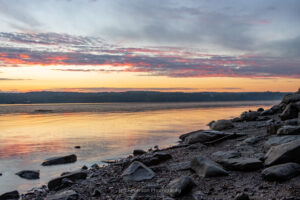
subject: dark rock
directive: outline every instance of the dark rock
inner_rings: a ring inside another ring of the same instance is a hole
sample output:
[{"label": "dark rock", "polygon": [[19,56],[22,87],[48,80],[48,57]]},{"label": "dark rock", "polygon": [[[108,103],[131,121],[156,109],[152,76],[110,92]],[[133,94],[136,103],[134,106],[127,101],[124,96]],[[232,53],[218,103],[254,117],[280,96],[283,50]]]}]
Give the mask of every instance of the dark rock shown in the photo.
[{"label": "dark rock", "polygon": [[186,137],[184,141],[186,145],[187,144],[191,144],[198,143],[198,142],[203,143],[218,139],[219,138],[229,135],[232,135],[232,133],[228,133],[212,130],[207,130],[205,131],[201,131],[195,132],[192,134]]},{"label": "dark rock", "polygon": [[277,133],[277,130],[282,127],[282,123],[280,122],[273,122],[275,123],[271,123],[271,124],[267,126],[267,133],[272,135]]},{"label": "dark rock", "polygon": [[172,181],[168,184],[167,189],[167,194],[172,197],[178,197],[185,194],[191,190],[196,184],[194,183],[193,179],[188,176],[184,176],[184,177],[179,178]]},{"label": "dark rock", "polygon": [[300,135],[300,126],[293,126],[287,125],[285,126],[284,126],[277,130],[277,135]]},{"label": "dark rock", "polygon": [[217,159],[225,159],[236,158],[241,156],[241,153],[237,151],[218,151],[214,153],[213,152],[212,157],[213,157]]},{"label": "dark rock", "polygon": [[79,199],[79,196],[75,191],[71,190],[66,190],[68,191],[64,191],[51,195],[47,196],[45,200],[75,200]]},{"label": "dark rock", "polygon": [[299,111],[297,105],[293,103],[291,103],[287,105],[283,112],[279,115],[281,119],[282,120],[286,120],[291,119],[299,117],[298,116]]},{"label": "dark rock", "polygon": [[197,191],[192,194],[193,200],[207,200],[208,198],[206,197],[208,196],[203,193],[204,192],[199,191]]},{"label": "dark rock", "polygon": [[292,103],[290,102],[295,102],[300,101],[300,94],[295,93],[293,94],[288,94],[283,97],[282,102],[282,103],[287,104]]},{"label": "dark rock", "polygon": [[15,174],[21,177],[22,178],[31,180],[38,179],[39,179],[40,172],[38,171],[40,170],[35,171],[29,170],[25,170],[21,171]]},{"label": "dark rock", "polygon": [[259,142],[261,138],[257,136],[254,136],[250,137],[246,139],[243,141],[241,142],[244,144],[252,145],[258,142],[258,140]]},{"label": "dark rock", "polygon": [[99,165],[97,164],[93,164],[90,168],[94,170],[96,170],[100,169]]},{"label": "dark rock", "polygon": [[223,169],[223,167],[213,161],[203,157],[198,156],[200,157],[197,157],[192,160],[190,165],[192,170],[193,169],[196,172],[198,176],[203,177],[209,177],[220,176],[224,176],[228,175],[228,173],[227,171]]},{"label": "dark rock", "polygon": [[172,157],[170,154],[169,154],[161,152],[157,152],[153,154],[153,153],[146,154],[132,158],[132,162],[137,161],[141,162],[146,165],[149,166],[156,165],[166,161],[173,158]]},{"label": "dark rock", "polygon": [[211,129],[219,131],[233,128],[234,127],[233,123],[229,120],[227,120],[221,119],[223,120],[219,120],[211,124],[210,127]]},{"label": "dark rock", "polygon": [[0,176],[2,176],[2,173],[0,173]]},{"label": "dark rock", "polygon": [[243,193],[240,193],[236,195],[234,199],[235,200],[250,200],[249,196],[247,194]]},{"label": "dark rock", "polygon": [[56,178],[53,179],[48,182],[48,186],[49,190],[56,190],[63,189],[65,185],[62,183],[64,182],[63,179],[68,179],[72,181],[72,182],[83,179],[86,179],[87,175],[87,172],[83,171],[74,171],[76,172],[72,172],[60,177]]},{"label": "dark rock", "polygon": [[265,165],[269,166],[272,165],[280,164],[289,162],[293,162],[300,163],[300,141],[299,139],[297,140],[279,145],[271,147],[269,151],[266,154]]},{"label": "dark rock", "polygon": [[268,139],[264,144],[264,150],[267,151],[273,146],[274,146],[290,142],[295,140],[300,139],[300,136],[296,135],[288,135],[286,136],[275,136]]},{"label": "dark rock", "polygon": [[271,111],[272,110],[274,114],[279,112],[283,110],[282,109],[283,105],[281,104],[277,104],[279,105],[275,105],[271,107]]},{"label": "dark rock", "polygon": [[258,121],[266,121],[272,119],[270,117],[266,116],[260,116],[255,120]]},{"label": "dark rock", "polygon": [[82,147],[80,146],[76,146],[73,148],[79,149]]},{"label": "dark rock", "polygon": [[101,192],[97,189],[94,189],[91,195],[94,197],[100,197],[101,196]]},{"label": "dark rock", "polygon": [[146,151],[139,149],[135,149],[133,152],[133,156],[135,156],[142,155],[146,153]]},{"label": "dark rock", "polygon": [[299,119],[297,118],[295,119],[286,120],[284,123],[284,125],[289,125],[294,126],[298,125],[298,123]]},{"label": "dark rock", "polygon": [[[197,130],[199,131],[195,131],[183,134],[179,136],[179,140],[180,138],[183,142],[185,139],[185,138],[198,132],[203,131],[205,130]],[[213,122],[214,122],[214,121],[213,120]]]},{"label": "dark rock", "polygon": [[255,121],[260,114],[259,112],[245,112],[243,113],[242,113],[240,117],[242,121]]},{"label": "dark rock", "polygon": [[210,127],[216,122],[214,120],[212,121],[211,121],[206,125]]},{"label": "dark rock", "polygon": [[122,176],[125,181],[139,181],[148,180],[152,179],[155,175],[155,173],[149,168],[142,163],[137,161],[135,161],[123,172],[121,176]]},{"label": "dark rock", "polygon": [[87,170],[88,168],[88,167],[84,165],[81,169],[83,170]]},{"label": "dark rock", "polygon": [[242,122],[241,118],[240,117],[236,117],[231,120],[233,122]]},{"label": "dark rock", "polygon": [[263,112],[264,110],[264,108],[259,108],[258,107],[257,112]]},{"label": "dark rock", "polygon": [[131,199],[134,200],[147,200],[158,199],[161,195],[161,186],[157,185],[148,185],[144,186],[140,189],[135,192],[132,196]]},{"label": "dark rock", "polygon": [[207,146],[200,143],[194,143],[196,144],[192,144],[187,147],[188,149],[193,150],[198,149],[202,149],[206,147]]},{"label": "dark rock", "polygon": [[262,175],[265,180],[272,181],[285,181],[297,176],[300,174],[300,165],[296,163],[284,163],[286,164],[275,165],[265,169],[262,171]]},{"label": "dark rock", "polygon": [[271,115],[275,114],[273,113],[275,112],[271,109],[266,109],[268,110],[265,110],[259,114],[262,116]]},{"label": "dark rock", "polygon": [[5,193],[1,195],[0,196],[0,200],[18,200],[20,196],[18,191],[15,190],[15,191]]},{"label": "dark rock", "polygon": [[224,167],[231,170],[244,171],[255,171],[263,167],[263,162],[255,158],[237,158],[235,159],[224,159],[217,161],[220,164]]},{"label": "dark rock", "polygon": [[60,157],[56,157],[50,158],[43,162],[42,165],[45,166],[53,165],[62,164],[72,163],[77,161],[77,156],[74,154],[70,155]]}]

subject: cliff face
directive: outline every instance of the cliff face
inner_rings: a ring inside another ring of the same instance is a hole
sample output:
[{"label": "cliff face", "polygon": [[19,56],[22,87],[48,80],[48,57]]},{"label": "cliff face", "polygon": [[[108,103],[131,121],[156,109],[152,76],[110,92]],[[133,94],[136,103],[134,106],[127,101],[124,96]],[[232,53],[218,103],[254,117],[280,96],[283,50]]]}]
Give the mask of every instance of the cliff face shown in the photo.
[{"label": "cliff face", "polygon": [[203,199],[278,199],[282,200],[293,199],[299,199],[300,193],[300,136],[300,122],[299,118],[300,106],[300,96],[299,92],[284,96],[281,103],[265,110],[261,107],[255,111],[248,111],[233,119],[224,119],[210,122],[210,130],[201,130],[181,135],[179,144],[165,149],[154,148],[147,151],[135,150],[133,155],[117,161],[110,161],[109,165],[102,167],[94,165],[89,168],[84,167],[80,170],[65,174],[49,182],[51,187],[44,186],[22,195],[22,199],[149,199],[192,199],[196,200]]}]

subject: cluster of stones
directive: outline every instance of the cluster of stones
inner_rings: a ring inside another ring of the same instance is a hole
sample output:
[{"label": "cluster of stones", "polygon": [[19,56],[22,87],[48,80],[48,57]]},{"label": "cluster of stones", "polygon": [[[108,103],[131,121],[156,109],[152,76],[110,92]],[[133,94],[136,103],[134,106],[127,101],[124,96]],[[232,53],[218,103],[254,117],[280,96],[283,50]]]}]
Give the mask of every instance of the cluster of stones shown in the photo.
[{"label": "cluster of stones", "polygon": [[[229,177],[237,174],[242,175],[253,172],[264,181],[272,183],[282,183],[297,177],[300,173],[300,93],[294,93],[284,97],[281,103],[267,110],[260,108],[256,111],[248,111],[233,119],[213,121],[209,123],[210,130],[200,130],[180,135],[180,144],[163,150],[156,148],[147,152],[139,149],[133,151],[133,155],[125,159],[111,163],[104,172],[96,164],[89,168],[84,166],[81,170],[63,173],[60,177],[50,180],[47,185],[29,194],[23,195],[23,199],[45,199],[49,200],[78,199],[114,199],[103,194],[112,193],[113,187],[109,187],[110,183],[122,184],[128,186],[137,186],[138,188],[124,199],[161,199],[165,200],[180,199],[191,199],[196,200],[211,199],[208,194],[214,192],[212,187],[208,193],[199,190],[199,179],[204,185],[206,180],[217,179],[221,177]],[[182,156],[192,151],[200,152],[204,149],[217,146],[228,139],[237,142],[232,149],[216,151],[210,154],[200,154],[191,158],[181,159],[174,157],[171,151],[178,148]],[[49,165],[70,162],[74,162],[74,155],[47,160],[42,165]],[[250,127],[264,127],[267,133],[263,135],[250,135],[243,132]],[[171,180],[166,180],[157,176],[162,173],[175,173],[181,171],[190,171],[178,177],[171,176]],[[251,195],[247,194],[247,191],[241,191],[232,195],[232,199],[241,200],[251,199]],[[20,196],[17,191],[2,194],[1,199],[16,199]],[[26,177],[36,177],[35,173],[26,171],[18,175]],[[104,180],[104,176],[112,176],[108,181]],[[262,152],[252,151],[262,147]],[[297,196],[284,198],[286,199],[297,199]],[[79,191],[84,193],[89,190],[87,197]],[[223,183],[224,189],[230,187]],[[97,181],[101,179],[101,184]],[[107,184],[104,188],[102,184]]]}]

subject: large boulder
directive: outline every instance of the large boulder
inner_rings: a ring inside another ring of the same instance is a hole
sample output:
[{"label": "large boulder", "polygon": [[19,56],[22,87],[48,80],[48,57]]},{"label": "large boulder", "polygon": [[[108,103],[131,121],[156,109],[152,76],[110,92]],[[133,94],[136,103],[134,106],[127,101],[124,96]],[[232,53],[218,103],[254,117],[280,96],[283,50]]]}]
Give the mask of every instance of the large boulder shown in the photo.
[{"label": "large boulder", "polygon": [[71,190],[66,190],[68,191],[64,191],[60,192],[47,196],[45,200],[75,200],[79,199],[79,196],[75,191]]},{"label": "large boulder", "polygon": [[274,111],[272,109],[268,109],[263,111],[260,113],[261,116],[272,115],[274,114]]},{"label": "large boulder", "polygon": [[231,120],[229,120],[221,119],[223,120],[219,120],[215,122],[210,125],[210,128],[214,130],[221,131],[226,129],[230,129],[234,127],[234,126]]},{"label": "large boulder", "polygon": [[223,167],[211,160],[201,156],[194,158],[191,162],[191,169],[195,171],[199,177],[211,177],[220,176],[224,176],[228,175],[228,173]]},{"label": "large boulder", "polygon": [[148,180],[152,179],[155,175],[155,173],[149,168],[142,163],[138,161],[134,161],[121,175],[125,181],[139,181]]},{"label": "large boulder", "polygon": [[232,133],[227,133],[219,131],[211,130],[204,130],[206,131],[201,131],[195,132],[192,134],[186,137],[185,138],[184,142],[186,143],[184,144],[190,144],[199,143],[197,142],[203,143],[218,139],[228,135],[232,135]]},{"label": "large boulder", "polygon": [[0,196],[0,200],[18,200],[20,196],[18,191],[15,190],[15,191],[5,193],[1,195]]},{"label": "large boulder", "polygon": [[35,171],[36,170],[25,170],[21,171],[15,174],[21,177],[22,178],[31,180],[38,179],[39,179],[40,174],[39,170]]},{"label": "large boulder", "polygon": [[49,190],[53,191],[54,190],[59,190],[65,188],[64,181],[64,180],[75,181],[79,180],[86,179],[87,175],[88,175],[86,171],[73,171],[75,172],[71,172],[59,177],[53,179],[48,182],[48,186]]},{"label": "large boulder", "polygon": [[224,167],[231,170],[242,171],[255,171],[263,167],[263,162],[255,158],[233,158],[231,159],[224,159],[217,161],[220,164]]},{"label": "large boulder", "polygon": [[260,117],[260,112],[250,111],[252,112],[245,112],[241,114],[240,119],[243,121],[254,121],[256,120],[259,115]]},{"label": "large boulder", "polygon": [[298,93],[294,93],[292,94],[288,94],[283,97],[282,102],[282,103],[287,104],[292,103],[290,102],[295,102],[300,101],[300,94]]},{"label": "large boulder", "polygon": [[285,163],[289,162],[293,162],[300,163],[300,139],[297,140],[279,145],[271,147],[269,151],[266,153],[265,160],[265,165],[267,166]]},{"label": "large boulder", "polygon": [[72,154],[70,155],[58,157],[55,157],[47,159],[42,163],[43,166],[47,166],[52,165],[62,164],[73,163],[77,161],[77,156],[74,154]]},{"label": "large boulder", "polygon": [[276,121],[274,122],[270,122],[272,123],[268,124],[267,129],[267,133],[271,135],[272,135],[276,134],[278,129],[282,127],[283,125],[281,121]]},{"label": "large boulder", "polygon": [[300,126],[295,126],[287,125],[285,126],[284,126],[277,130],[277,135],[300,135]]},{"label": "large boulder", "polygon": [[272,166],[263,170],[262,172],[262,176],[265,180],[272,181],[285,181],[295,177],[299,175],[300,173],[300,165],[296,163],[287,163],[283,164]]},{"label": "large boulder", "polygon": [[292,103],[288,104],[284,110],[280,115],[281,120],[286,120],[291,119],[299,117],[298,116],[299,111],[297,105],[295,103]]},{"label": "large boulder", "polygon": [[278,136],[270,137],[264,144],[264,150],[267,151],[273,146],[274,146],[290,142],[295,140],[300,139],[300,134],[299,136],[297,135],[289,135],[285,136]]},{"label": "large boulder", "polygon": [[178,197],[185,194],[191,190],[196,184],[194,183],[193,179],[188,176],[183,176],[185,177],[178,178],[170,182],[167,187],[167,194],[172,197]]}]

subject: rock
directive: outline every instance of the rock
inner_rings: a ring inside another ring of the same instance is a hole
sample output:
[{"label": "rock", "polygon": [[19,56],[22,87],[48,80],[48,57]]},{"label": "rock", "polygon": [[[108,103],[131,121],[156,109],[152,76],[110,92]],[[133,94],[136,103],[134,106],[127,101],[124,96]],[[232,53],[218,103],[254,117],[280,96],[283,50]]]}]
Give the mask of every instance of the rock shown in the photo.
[{"label": "rock", "polygon": [[40,172],[38,171],[40,170],[35,171],[29,170],[25,170],[21,171],[15,174],[21,177],[22,178],[31,180],[35,179],[39,179]]},{"label": "rock", "polygon": [[82,146],[76,146],[73,148],[78,149],[82,148],[80,147]]},{"label": "rock", "polygon": [[168,168],[172,171],[181,171],[188,170],[192,169],[190,167],[190,162],[188,161],[182,161],[184,162],[172,163],[169,165],[168,164]]},{"label": "rock", "polygon": [[100,169],[99,165],[95,163],[96,164],[94,164],[90,167],[92,170],[96,170]]},{"label": "rock", "polygon": [[146,153],[146,151],[139,149],[135,149],[133,152],[133,156],[135,156],[142,155]]},{"label": "rock", "polygon": [[279,145],[271,147],[267,153],[266,154],[265,165],[269,166],[272,165],[280,164],[289,162],[293,162],[300,163],[300,141],[299,139],[297,140]]},{"label": "rock", "polygon": [[259,140],[260,142],[260,137],[256,136],[251,136],[253,137],[250,137],[246,139],[243,141],[241,142],[244,144],[252,145],[258,142]]},{"label": "rock", "polygon": [[285,181],[297,176],[300,174],[300,165],[296,163],[291,163],[292,162],[288,163],[282,164],[272,166],[263,170],[262,172],[262,176],[265,180],[272,181]]},{"label": "rock", "polygon": [[288,94],[283,97],[282,102],[282,103],[287,104],[292,103],[290,102],[295,102],[300,101],[300,94],[294,93],[296,94]]},{"label": "rock", "polygon": [[197,191],[192,194],[193,200],[207,200],[208,199],[206,195],[202,192],[201,191]]},{"label": "rock", "polygon": [[133,158],[131,162],[137,161],[141,162],[147,166],[150,166],[159,164],[173,158],[172,157],[171,154],[169,154],[161,152],[157,152],[153,154],[153,153],[146,154],[139,156]]},{"label": "rock", "polygon": [[190,164],[191,168],[192,169],[196,172],[198,176],[203,177],[211,177],[220,176],[224,176],[228,175],[228,173],[227,171],[223,169],[223,167],[213,161],[203,157],[201,157],[200,156],[193,159]]},{"label": "rock", "polygon": [[300,139],[300,136],[296,135],[288,135],[286,136],[275,136],[268,139],[264,144],[264,150],[267,151],[273,146],[274,146],[290,142],[295,140]]},{"label": "rock", "polygon": [[5,193],[1,195],[0,196],[0,200],[18,200],[20,196],[18,191],[15,190],[15,191]]},{"label": "rock", "polygon": [[236,117],[231,120],[233,122],[242,122],[241,118],[240,117]]},{"label": "rock", "polygon": [[224,159],[217,161],[220,164],[224,167],[231,170],[242,171],[255,171],[263,167],[263,162],[255,158],[236,158],[234,159]]},{"label": "rock", "polygon": [[273,122],[275,123],[271,123],[271,124],[267,126],[267,133],[272,135],[277,133],[277,131],[281,126],[282,128],[282,123],[280,122]]},{"label": "rock", "polygon": [[167,194],[172,197],[178,197],[185,194],[191,190],[196,184],[194,183],[193,179],[188,176],[183,176],[185,177],[178,178],[170,182],[167,187]]},{"label": "rock", "polygon": [[187,147],[187,148],[191,150],[200,149],[202,149],[206,147],[207,146],[200,143],[195,143],[190,145]]},{"label": "rock", "polygon": [[258,107],[257,112],[263,112],[264,110],[264,108],[259,108]]},{"label": "rock", "polygon": [[275,105],[271,107],[271,111],[272,110],[274,114],[280,112],[282,109],[283,105],[281,104],[277,104],[279,105]]},{"label": "rock", "polygon": [[236,195],[234,199],[235,200],[250,200],[249,196],[247,194],[243,193],[240,193]]},{"label": "rock", "polygon": [[137,161],[134,161],[121,175],[125,181],[139,181],[148,180],[152,179],[155,175],[155,173],[149,168],[142,163]]},{"label": "rock", "polygon": [[225,159],[236,158],[241,156],[241,153],[237,151],[218,151],[214,153],[213,152],[212,157],[213,157],[217,159]]},{"label": "rock", "polygon": [[64,191],[51,195],[47,196],[45,200],[75,200],[79,199],[79,196],[75,191],[71,190],[66,190],[68,191]]},{"label": "rock", "polygon": [[63,188],[66,186],[62,183],[64,183],[64,178],[65,180],[68,179],[72,181],[72,182],[83,179],[86,179],[87,175],[87,172],[85,171],[73,171],[75,172],[71,172],[63,176],[58,177],[53,179],[48,182],[48,186],[49,190],[58,190]]},{"label": "rock", "polygon": [[300,135],[300,126],[293,126],[287,125],[285,126],[284,126],[277,130],[277,135]]},{"label": "rock", "polygon": [[[185,138],[198,132],[203,131],[205,130],[197,130],[199,131],[195,131],[183,134],[179,136],[179,140],[180,138],[183,142],[185,139]],[[214,122],[213,120],[212,122]]]},{"label": "rock", "polygon": [[85,164],[84,167],[83,165],[81,169],[84,170],[88,170],[88,168]]},{"label": "rock", "polygon": [[240,117],[242,121],[255,121],[260,114],[259,112],[245,112],[243,113],[242,113]]},{"label": "rock", "polygon": [[291,104],[288,104],[286,108],[284,110],[279,116],[283,121],[286,120],[291,119],[299,117],[298,116],[299,111],[297,105],[293,103],[289,103]]},{"label": "rock", "polygon": [[0,176],[2,176],[2,173],[0,173]]},{"label": "rock", "polygon": [[53,165],[62,164],[72,163],[77,161],[77,156],[74,154],[70,155],[60,157],[56,157],[50,158],[43,162],[42,165],[45,166]]},{"label": "rock", "polygon": [[260,116],[255,120],[258,121],[266,121],[272,119],[270,117],[266,116]]},{"label": "rock", "polygon": [[231,133],[227,133],[213,130],[207,130],[205,131],[201,131],[195,132],[192,134],[186,137],[184,141],[186,145],[187,144],[191,144],[198,143],[198,142],[203,143],[211,141],[228,135],[232,135]]},{"label": "rock", "polygon": [[158,199],[161,195],[161,191],[160,193],[161,187],[162,186],[156,185],[147,185],[138,190],[132,195],[131,199],[134,200],[147,200]]},{"label": "rock", "polygon": [[289,125],[294,126],[298,125],[299,118],[298,120],[297,118],[295,119],[286,120],[284,123],[284,125]]},{"label": "rock", "polygon": [[271,109],[266,109],[268,110],[265,110],[259,114],[262,116],[271,115],[275,114],[273,113],[275,112]]},{"label": "rock", "polygon": [[234,127],[233,123],[229,120],[227,120],[221,119],[223,120],[219,120],[211,124],[210,127],[211,129],[219,131],[233,128]]}]

